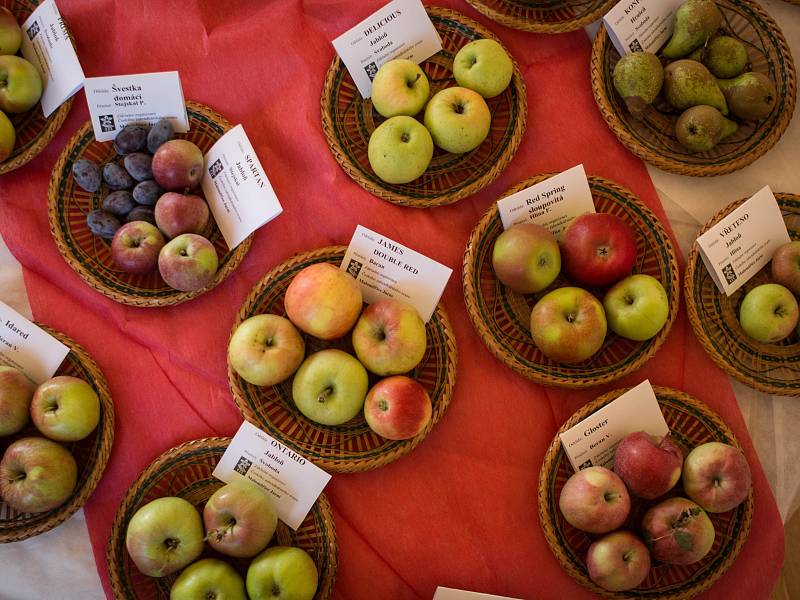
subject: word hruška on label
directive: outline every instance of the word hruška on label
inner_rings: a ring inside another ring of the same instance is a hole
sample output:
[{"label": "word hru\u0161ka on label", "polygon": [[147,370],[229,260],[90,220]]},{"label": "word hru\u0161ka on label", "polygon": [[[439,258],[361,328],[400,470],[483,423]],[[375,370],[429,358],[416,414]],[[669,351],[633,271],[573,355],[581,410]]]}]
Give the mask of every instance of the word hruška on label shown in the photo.
[{"label": "word hru\u0161ka on label", "polygon": [[4,303],[0,301],[0,364],[14,367],[19,369],[38,385],[52,377],[69,352],[69,348],[49,334]]},{"label": "word hru\u0161ka on label", "polygon": [[637,51],[642,51],[656,53],[669,39],[673,31],[675,11],[685,0],[622,0],[617,4],[604,16],[603,21],[613,45],[622,56]]}]

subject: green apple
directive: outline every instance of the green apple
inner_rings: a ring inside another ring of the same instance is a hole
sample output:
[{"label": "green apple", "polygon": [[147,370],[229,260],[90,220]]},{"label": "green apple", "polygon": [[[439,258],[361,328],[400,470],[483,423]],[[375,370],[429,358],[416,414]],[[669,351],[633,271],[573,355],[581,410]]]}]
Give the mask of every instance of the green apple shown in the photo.
[{"label": "green apple", "polygon": [[228,556],[248,558],[255,556],[265,548],[274,534],[277,526],[277,515],[271,500],[266,491],[246,479],[236,479],[216,490],[206,503],[203,512],[203,519],[209,545],[214,549]]},{"label": "green apple", "polygon": [[475,91],[485,98],[491,98],[499,95],[507,88],[513,75],[513,63],[504,48],[496,41],[492,39],[479,39],[471,42],[462,47],[454,57],[453,66],[453,73],[458,85]]},{"label": "green apple", "polygon": [[548,293],[537,302],[531,313],[531,333],[534,342],[541,352],[554,361],[571,364],[583,361],[591,357],[602,347],[607,328],[607,323],[602,304],[590,293],[582,288],[572,287],[562,287]]},{"label": "green apple", "polygon": [[531,223],[513,225],[499,235],[494,244],[492,254],[492,264],[496,275],[501,282],[514,291],[523,294],[535,293],[544,289],[554,281],[561,269],[561,260],[559,246],[555,236],[543,226]]},{"label": "green apple", "polygon": [[429,131],[435,145],[449,153],[464,153],[479,147],[488,134],[491,122],[491,114],[483,97],[475,91],[462,87],[450,87],[442,90],[433,96],[426,107],[424,117],[425,126]]},{"label": "green apple", "polygon": [[353,330],[352,341],[357,357],[368,370],[377,375],[384,376],[409,372],[418,365],[425,355],[427,340],[425,324],[413,306],[400,300],[385,298],[370,305],[363,311]]},{"label": "green apple", "polygon": [[368,158],[371,166],[379,178],[387,183],[398,184],[411,182],[421,176],[429,165],[433,155],[433,143],[430,132],[419,122],[410,116],[395,116],[386,120],[373,131],[368,144]]},{"label": "green apple", "polygon": [[644,274],[633,274],[619,281],[606,292],[603,302],[609,328],[618,335],[631,340],[642,341],[652,338],[662,329],[667,320],[669,309],[668,297],[662,284],[652,276]]},{"label": "green apple", "polygon": [[228,359],[231,366],[245,381],[258,386],[268,386],[275,385],[289,378],[296,370],[302,362],[305,354],[305,343],[299,332],[288,319],[275,314],[261,314],[248,318],[239,325],[231,336],[228,347]]},{"label": "green apple", "polygon": [[7,447],[0,462],[0,495],[7,505],[20,512],[29,513],[37,513],[51,510],[61,505],[70,497],[77,483],[77,464],[71,453],[59,443],[40,437],[28,437],[17,440]]},{"label": "green apple", "polygon": [[5,160],[10,156],[13,151],[16,139],[16,132],[12,122],[10,120],[4,113],[0,111],[0,162]]},{"label": "green apple", "polygon": [[745,333],[757,341],[770,343],[779,341],[789,336],[798,324],[798,318],[800,314],[797,301],[791,291],[779,283],[761,284],[747,292],[741,304],[739,311],[739,317],[740,323]]},{"label": "green apple", "polygon": [[167,243],[161,248],[158,258],[158,267],[160,275],[168,285],[178,290],[187,292],[199,290],[211,283],[217,271],[219,264],[215,248],[209,240],[197,234],[187,233],[178,236]]},{"label": "green apple", "polygon": [[274,546],[266,550],[255,558],[249,566],[246,577],[246,587],[250,600],[312,600],[318,587],[318,573],[313,559],[302,548],[282,546]]},{"label": "green apple", "polygon": [[0,109],[7,113],[21,113],[33,108],[39,101],[42,94],[42,83],[40,75],[32,63],[16,55],[0,55]]},{"label": "green apple", "polygon": [[46,381],[37,388],[31,402],[30,411],[32,420],[41,433],[52,440],[68,442],[84,439],[97,427],[100,417],[100,402],[97,394],[92,386],[80,378],[69,376],[57,376]]},{"label": "green apple", "polygon": [[0,436],[7,436],[21,431],[29,421],[31,401],[35,390],[35,386],[22,371],[10,366],[0,365]]},{"label": "green apple", "polygon": [[170,600],[203,600],[207,599],[220,600],[247,600],[244,581],[232,566],[221,560],[210,558],[204,558],[192,564],[182,571],[173,584],[170,590]]},{"label": "green apple", "polygon": [[310,355],[303,363],[295,374],[292,387],[293,400],[301,413],[311,420],[326,425],[339,425],[353,418],[362,410],[368,387],[368,377],[364,366],[354,357],[338,349],[326,349]]},{"label": "green apple", "polygon": [[15,17],[11,11],[4,7],[0,7],[0,55],[12,55],[16,54],[20,47],[22,38],[22,31]]},{"label": "green apple", "polygon": [[400,115],[413,116],[421,111],[428,99],[430,92],[429,82],[425,74],[419,66],[411,60],[403,59],[394,59],[382,65],[373,79],[371,91],[371,100],[378,113],[387,118]]}]

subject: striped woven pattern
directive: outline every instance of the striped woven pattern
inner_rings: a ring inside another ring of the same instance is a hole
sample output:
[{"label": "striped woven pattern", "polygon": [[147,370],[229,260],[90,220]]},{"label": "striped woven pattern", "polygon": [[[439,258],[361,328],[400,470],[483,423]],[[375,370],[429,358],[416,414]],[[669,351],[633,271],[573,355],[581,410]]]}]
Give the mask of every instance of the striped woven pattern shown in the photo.
[{"label": "striped woven pattern", "polygon": [[600,18],[615,4],[617,0],[466,0],[471,6],[491,19],[505,26],[530,32],[557,33],[573,31],[584,27]]}]

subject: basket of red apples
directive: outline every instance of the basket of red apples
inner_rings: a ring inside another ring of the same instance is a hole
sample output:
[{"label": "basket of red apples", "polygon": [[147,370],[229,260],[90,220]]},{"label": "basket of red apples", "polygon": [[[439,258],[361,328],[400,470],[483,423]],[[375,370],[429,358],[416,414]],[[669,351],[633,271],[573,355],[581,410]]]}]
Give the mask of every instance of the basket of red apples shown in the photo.
[{"label": "basket of red apples", "polygon": [[623,394],[626,390],[612,391],[587,404],[562,425],[546,453],[539,477],[538,500],[540,522],[551,551],[571,577],[596,593],[609,598],[629,597],[680,600],[692,597],[711,587],[734,562],[749,534],[753,510],[750,467],[733,433],[708,406],[680,391],[655,386],[654,390],[670,432],[662,438],[635,431],[621,440],[613,456],[613,469],[593,465],[574,472],[564,452],[559,435]]}]

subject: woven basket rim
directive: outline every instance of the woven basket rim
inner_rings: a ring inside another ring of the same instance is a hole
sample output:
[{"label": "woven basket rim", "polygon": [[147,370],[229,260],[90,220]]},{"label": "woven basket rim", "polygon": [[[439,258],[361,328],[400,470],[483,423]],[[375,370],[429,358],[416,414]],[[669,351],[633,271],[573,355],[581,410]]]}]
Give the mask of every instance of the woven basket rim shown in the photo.
[{"label": "woven basket rim", "polygon": [[[636,359],[613,373],[579,380],[571,380],[564,377],[533,371],[519,362],[515,354],[497,342],[492,333],[492,327],[481,319],[476,305],[480,286],[472,267],[476,260],[478,242],[499,217],[496,201],[490,206],[470,233],[462,265],[462,287],[468,315],[471,323],[486,347],[496,358],[516,373],[537,383],[566,388],[589,388],[619,379],[639,369],[650,360],[664,343],[677,316],[680,303],[680,272],[672,241],[657,217],[632,191],[616,183],[601,177],[588,175],[590,188],[601,186],[609,188],[625,196],[647,214],[655,224],[656,235],[661,238],[668,258],[667,268],[670,273],[669,313],[665,324],[656,336],[644,343],[650,343],[648,350]],[[552,176],[557,173],[546,173],[530,177],[515,185],[502,194],[499,200]]]},{"label": "woven basket rim", "polygon": [[501,9],[495,8],[485,0],[466,0],[472,7],[485,16],[498,23],[507,27],[529,32],[548,33],[563,33],[578,30],[601,18],[618,0],[600,0],[596,2],[597,6],[590,11],[580,17],[556,22],[539,21],[511,15]]},{"label": "woven basket rim", "polygon": [[380,199],[403,206],[419,208],[430,208],[452,204],[479,191],[497,179],[514,157],[524,134],[527,122],[527,96],[525,82],[516,60],[498,37],[482,25],[457,11],[436,6],[424,6],[429,15],[451,19],[469,27],[485,38],[490,38],[501,44],[512,61],[514,72],[511,84],[516,89],[518,118],[510,142],[497,162],[482,176],[472,183],[453,193],[442,192],[435,198],[420,199],[394,192],[362,176],[360,168],[351,161],[334,134],[335,120],[327,109],[338,72],[344,66],[337,54],[327,70],[320,101],[322,128],[332,154],[339,165],[346,174],[361,187]]}]

